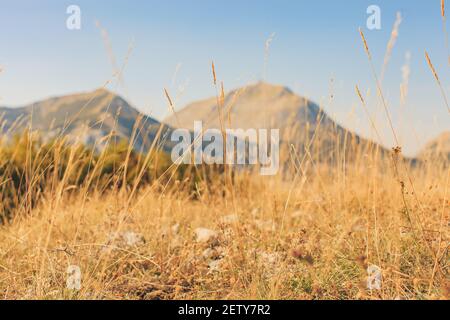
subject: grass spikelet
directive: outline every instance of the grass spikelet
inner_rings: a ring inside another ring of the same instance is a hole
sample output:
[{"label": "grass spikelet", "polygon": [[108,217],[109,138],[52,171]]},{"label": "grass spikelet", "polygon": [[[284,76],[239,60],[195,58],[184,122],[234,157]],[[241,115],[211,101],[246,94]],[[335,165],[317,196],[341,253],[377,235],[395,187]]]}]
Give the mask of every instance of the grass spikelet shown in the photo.
[{"label": "grass spikelet", "polygon": [[392,131],[393,137],[396,144],[399,145],[399,140],[395,131],[391,116],[390,115],[388,108],[387,103],[382,90],[381,83],[378,77],[373,63],[371,54],[365,37],[363,32],[361,28],[359,28],[359,31],[366,51],[373,75],[375,81],[377,86],[378,92],[382,102],[389,125]]},{"label": "grass spikelet", "polygon": [[450,66],[450,48],[449,44],[447,28],[446,24],[445,7],[445,1],[443,0],[441,0],[441,12],[443,27],[443,31],[445,39],[444,38],[446,49],[447,49],[448,63]]},{"label": "grass spikelet", "polygon": [[377,137],[379,142],[381,143],[382,141],[381,135],[379,133],[376,127],[375,123],[368,110],[367,105],[363,96],[357,84],[355,87],[355,90],[361,102],[365,112],[371,124],[372,128],[374,131]]},{"label": "grass spikelet", "polygon": [[410,65],[411,57],[411,53],[408,51],[405,56],[405,63],[402,67],[401,69],[402,73],[402,82],[400,86],[400,92],[401,104],[404,105],[406,104],[406,100],[408,95],[409,87],[409,79],[411,72]]},{"label": "grass spikelet", "polygon": [[173,103],[171,98],[169,94],[167,89],[165,88],[164,87],[164,92],[169,104],[172,109],[173,107]]}]

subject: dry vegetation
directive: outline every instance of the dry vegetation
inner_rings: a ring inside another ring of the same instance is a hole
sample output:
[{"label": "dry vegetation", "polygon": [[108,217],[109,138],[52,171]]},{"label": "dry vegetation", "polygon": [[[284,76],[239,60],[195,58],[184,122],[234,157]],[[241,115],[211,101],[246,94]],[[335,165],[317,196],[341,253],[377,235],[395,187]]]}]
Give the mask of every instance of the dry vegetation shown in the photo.
[{"label": "dry vegetation", "polygon": [[[264,179],[249,171],[235,171],[231,168],[179,167],[168,164],[150,150],[149,156],[133,154],[131,146],[116,154],[107,148],[100,154],[58,141],[41,145],[26,134],[14,143],[0,147],[0,176],[2,225],[0,229],[0,297],[6,299],[449,299],[449,187],[450,173],[447,161],[430,158],[413,164],[401,158],[401,149],[395,148],[389,156],[379,156],[376,151],[358,148],[350,161],[346,153],[336,149],[334,163],[318,161],[309,151],[314,142],[304,150],[284,150],[284,175]],[[366,283],[368,266],[378,266],[382,271],[382,290],[368,290]],[[67,270],[70,265],[80,266],[82,274],[81,290],[67,290]],[[380,98],[390,123],[389,110],[374,71]],[[440,87],[439,78],[427,54],[428,61]],[[361,33],[370,60],[369,45]],[[220,107],[222,92],[217,100]]]},{"label": "dry vegetation", "polygon": [[[197,175],[191,170],[171,170],[135,189],[135,180],[120,185],[128,165],[126,156],[107,180],[93,176],[102,162],[101,155],[79,185],[69,178],[79,170],[81,161],[75,152],[78,148],[66,146],[70,149],[65,165],[56,170],[54,164],[61,164],[60,152],[52,152],[47,171],[39,169],[34,161],[23,173],[32,184],[34,172],[39,172],[49,185],[44,189],[27,187],[23,199],[14,210],[15,214],[0,228],[0,290],[2,298],[89,299],[123,298],[130,299],[208,299],[212,298],[279,299],[395,299],[412,299],[449,298],[448,270],[448,198],[449,174],[447,164],[428,162],[412,168],[400,159],[382,159],[368,153],[359,160],[340,167],[316,163],[309,158],[291,160],[292,172],[291,179],[271,178],[255,178],[255,174],[247,172],[221,174],[219,170]],[[383,272],[382,291],[366,290],[367,267],[371,265],[379,266]],[[67,269],[70,265],[79,266],[82,272],[82,287],[80,292],[66,289]],[[4,171],[2,181],[10,178]],[[40,201],[32,203],[41,192]],[[411,175],[414,185],[408,182]]]}]

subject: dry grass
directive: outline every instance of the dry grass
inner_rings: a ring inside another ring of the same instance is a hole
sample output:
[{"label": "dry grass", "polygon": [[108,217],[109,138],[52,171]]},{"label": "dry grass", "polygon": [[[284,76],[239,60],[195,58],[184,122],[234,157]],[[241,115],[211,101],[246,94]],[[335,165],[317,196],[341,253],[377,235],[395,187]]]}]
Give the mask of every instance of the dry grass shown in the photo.
[{"label": "dry grass", "polygon": [[[0,227],[0,297],[4,299],[450,299],[449,269],[450,172],[448,163],[431,157],[412,166],[402,158],[398,139],[364,33],[359,31],[368,57],[380,99],[397,145],[388,157],[372,147],[347,150],[346,142],[341,145],[338,136],[333,161],[319,162],[322,113],[318,115],[315,132],[301,151],[292,146],[282,154],[285,175],[263,179],[253,172],[226,168],[206,174],[203,166],[187,169],[181,179],[176,165],[171,165],[158,177],[141,183],[144,173],[158,161],[153,155],[156,144],[146,156],[138,158],[136,167],[131,166],[132,142],[125,153],[125,158],[105,183],[99,176],[106,156],[93,161],[94,153],[84,153],[79,159],[79,149],[56,142],[50,150],[14,149],[11,157],[3,159],[0,147],[0,169],[13,158],[23,158],[23,171],[20,177],[23,195],[14,209],[14,215]],[[214,63],[211,64],[222,133],[227,125],[223,83],[219,84]],[[76,265],[81,269],[81,290],[69,290],[66,285],[68,267]],[[369,290],[366,284],[369,266],[376,266],[382,270],[381,290]],[[0,188],[9,183],[16,172],[6,165],[6,170],[0,171]],[[377,135],[377,126],[367,110],[366,101],[357,86],[356,92]],[[427,53],[426,58],[448,107],[447,99],[436,71]],[[73,183],[80,170],[80,163],[88,164],[88,172],[81,183]],[[385,67],[397,37],[398,21],[386,55]],[[175,110],[169,92],[164,90],[170,109]],[[442,1],[442,16],[445,21],[444,1]],[[49,185],[44,190],[39,187],[44,182]]]},{"label": "dry grass", "polygon": [[[235,174],[234,179],[224,184],[220,175],[210,182],[199,181],[192,193],[186,186],[190,181],[176,181],[164,186],[158,180],[132,195],[132,190],[125,189],[102,192],[81,188],[73,192],[62,178],[33,210],[18,216],[0,229],[0,294],[5,299],[231,299],[414,299],[448,298],[448,203],[448,171],[431,164],[414,169],[415,194],[404,185],[401,191],[390,161],[363,156],[363,162],[346,166],[338,170],[327,165],[313,164],[299,169],[294,180],[286,181],[276,178],[256,178],[250,173]],[[365,283],[369,264],[379,266],[383,272],[382,291],[368,291]],[[67,269],[70,265],[78,265],[82,272],[82,287],[79,292],[66,289]],[[197,228],[208,229],[206,239],[196,239]]]}]

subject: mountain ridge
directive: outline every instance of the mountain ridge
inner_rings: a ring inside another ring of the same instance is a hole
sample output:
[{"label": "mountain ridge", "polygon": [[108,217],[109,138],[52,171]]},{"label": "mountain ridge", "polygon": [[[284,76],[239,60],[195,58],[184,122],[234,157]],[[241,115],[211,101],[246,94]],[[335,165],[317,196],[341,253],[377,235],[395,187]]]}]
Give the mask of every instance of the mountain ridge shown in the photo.
[{"label": "mountain ridge", "polygon": [[[355,146],[363,147],[368,152],[378,149],[381,156],[391,152],[386,148],[355,133],[342,126],[327,114],[319,105],[308,99],[298,95],[288,88],[280,85],[274,85],[264,82],[259,82],[244,87],[235,89],[224,95],[223,99],[224,127],[232,129],[280,129],[280,137],[286,149],[294,146],[300,153],[310,148],[311,141],[314,141],[313,148],[320,151],[324,159],[331,159],[336,157],[339,149],[344,149],[350,158]],[[202,121],[205,128],[222,128],[219,117],[218,102],[217,97],[213,97],[192,103],[162,121],[170,126],[181,128],[192,129],[194,121]],[[376,144],[378,148],[373,148]]]},{"label": "mountain ridge", "polygon": [[[204,128],[221,128],[217,104],[217,96],[193,102],[161,122],[140,112],[119,95],[103,88],[92,91],[52,97],[20,107],[0,107],[0,133],[11,136],[27,129],[31,126],[32,130],[39,131],[47,139],[63,134],[90,146],[112,132],[119,139],[129,139],[133,134],[133,129],[139,120],[142,127],[136,137],[135,150],[147,150],[155,138],[160,127],[163,126],[161,144],[164,150],[170,151],[174,143],[169,141],[168,134],[174,128],[193,129],[194,121],[203,121]],[[232,90],[224,96],[224,120],[226,128],[235,129],[280,129],[280,139],[288,146],[293,145],[299,150],[304,151],[313,137],[320,131],[320,137],[316,137],[327,152],[331,153],[338,148],[346,149],[353,145],[379,146],[383,154],[389,150],[343,127],[330,117],[315,103],[294,93],[291,89],[281,85],[275,85],[264,82],[260,82]],[[416,158],[421,159],[433,145],[433,140]],[[450,160],[450,152],[446,153]],[[448,132],[446,139],[450,139]]]},{"label": "mountain ridge", "polygon": [[450,162],[450,131],[445,131],[427,143],[420,153],[419,156],[420,159],[434,159],[434,160],[438,159]]},{"label": "mountain ridge", "polygon": [[[20,133],[29,128],[33,131],[37,131],[46,139],[50,139],[60,135],[68,136],[72,140],[78,140],[87,145],[93,145],[96,141],[105,137],[112,133],[119,139],[130,139],[137,124],[139,128],[135,138],[136,149],[147,150],[156,136],[161,123],[155,119],[141,113],[120,96],[108,90],[102,88],[89,92],[78,93],[70,95],[52,97],[21,107],[16,108],[0,107],[0,133],[9,136]],[[170,147],[164,140],[163,147],[169,151]],[[163,125],[163,134],[170,128]]]}]

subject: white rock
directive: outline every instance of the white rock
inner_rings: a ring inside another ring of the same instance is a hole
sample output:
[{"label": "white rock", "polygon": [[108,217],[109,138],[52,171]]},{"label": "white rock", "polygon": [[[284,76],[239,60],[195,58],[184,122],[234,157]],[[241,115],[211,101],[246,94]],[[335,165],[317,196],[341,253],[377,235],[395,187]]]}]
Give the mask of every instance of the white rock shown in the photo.
[{"label": "white rock", "polygon": [[172,249],[176,249],[181,247],[183,243],[183,239],[178,235],[176,235],[170,239],[170,245]]},{"label": "white rock", "polygon": [[213,249],[209,248],[207,248],[207,249],[203,251],[202,256],[205,259],[210,259],[214,256],[215,252]]},{"label": "white rock", "polygon": [[269,220],[255,220],[255,224],[260,230],[267,231],[274,231],[276,230],[276,226],[274,222],[275,221]]},{"label": "white rock", "polygon": [[239,220],[239,216],[235,214],[230,214],[232,215],[228,215],[221,218],[221,223],[226,224],[233,224],[238,222]]},{"label": "white rock", "polygon": [[136,233],[132,231],[125,231],[127,232],[122,232],[109,235],[108,240],[103,249],[105,251],[111,251],[111,246],[124,247],[129,247],[134,246],[141,245],[145,244],[145,239],[143,235]]},{"label": "white rock", "polygon": [[167,226],[163,228],[162,227],[161,235],[163,238],[171,236],[175,236],[179,234],[181,227],[182,226],[178,223],[172,226],[171,227]]},{"label": "white rock", "polygon": [[365,232],[367,228],[367,222],[366,220],[361,218],[362,219],[358,219],[352,226],[351,231],[356,233],[361,232]]},{"label": "white rock", "polygon": [[179,233],[180,229],[180,224],[178,223],[174,225],[173,225],[171,229],[172,234],[177,235]]},{"label": "white rock", "polygon": [[195,228],[196,240],[199,243],[209,243],[214,241],[217,240],[218,236],[218,234],[216,231],[204,228],[197,228],[196,230]]}]

